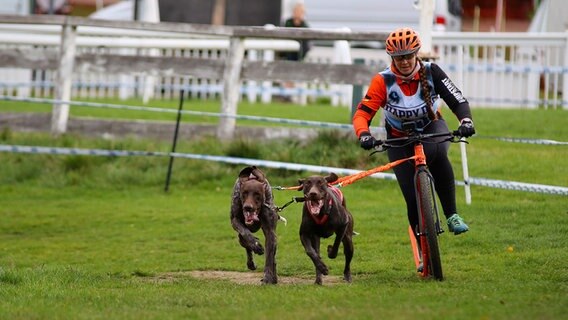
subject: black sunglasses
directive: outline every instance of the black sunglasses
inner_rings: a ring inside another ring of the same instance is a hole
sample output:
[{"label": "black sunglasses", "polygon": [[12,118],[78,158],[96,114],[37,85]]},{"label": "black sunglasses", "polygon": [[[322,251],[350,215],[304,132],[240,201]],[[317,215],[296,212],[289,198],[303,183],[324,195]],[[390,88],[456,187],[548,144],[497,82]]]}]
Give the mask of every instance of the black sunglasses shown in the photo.
[{"label": "black sunglasses", "polygon": [[416,55],[415,53],[411,53],[409,54],[397,56],[394,56],[393,59],[398,62],[405,60],[410,60],[416,57]]}]

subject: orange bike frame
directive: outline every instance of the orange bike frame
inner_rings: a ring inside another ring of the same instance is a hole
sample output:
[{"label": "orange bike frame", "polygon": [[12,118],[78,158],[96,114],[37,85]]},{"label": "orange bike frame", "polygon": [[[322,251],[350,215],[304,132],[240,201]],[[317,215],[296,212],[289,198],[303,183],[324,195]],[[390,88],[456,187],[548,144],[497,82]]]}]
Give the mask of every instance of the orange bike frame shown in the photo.
[{"label": "orange bike frame", "polygon": [[421,165],[426,165],[426,157],[424,151],[423,145],[419,142],[415,144],[414,148],[414,152],[415,166],[417,167]]}]

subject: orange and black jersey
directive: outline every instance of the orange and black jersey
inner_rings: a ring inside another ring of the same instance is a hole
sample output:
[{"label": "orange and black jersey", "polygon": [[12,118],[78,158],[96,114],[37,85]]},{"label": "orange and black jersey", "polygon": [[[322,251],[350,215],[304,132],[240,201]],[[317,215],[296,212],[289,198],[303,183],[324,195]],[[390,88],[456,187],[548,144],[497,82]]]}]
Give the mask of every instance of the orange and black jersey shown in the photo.
[{"label": "orange and black jersey", "polygon": [[[366,94],[359,104],[353,118],[353,127],[358,138],[362,132],[370,132],[369,128],[371,121],[379,109],[386,106],[389,100],[388,93],[393,84],[387,84],[385,78],[392,74],[388,69],[373,76]],[[463,96],[461,92],[453,83],[442,69],[434,63],[427,63],[424,67],[428,66],[429,76],[434,86],[433,91],[437,95],[444,101],[456,116],[460,120],[464,118],[472,118],[468,101]],[[395,81],[394,86],[401,89],[400,90],[404,96],[412,96],[416,94],[419,89],[420,81],[420,77],[418,72],[411,80],[404,80],[399,77],[394,77]]]}]

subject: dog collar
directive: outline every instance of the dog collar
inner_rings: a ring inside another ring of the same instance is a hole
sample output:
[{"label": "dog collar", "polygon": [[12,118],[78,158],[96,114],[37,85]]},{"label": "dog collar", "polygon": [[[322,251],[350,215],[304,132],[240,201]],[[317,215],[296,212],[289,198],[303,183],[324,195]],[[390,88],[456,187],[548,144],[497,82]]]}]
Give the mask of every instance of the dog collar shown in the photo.
[{"label": "dog collar", "polygon": [[321,225],[325,223],[328,220],[329,216],[328,214],[324,214],[323,216],[319,217],[312,215],[310,215],[316,224]]},{"label": "dog collar", "polygon": [[[329,190],[331,190],[330,194],[331,196],[329,202],[330,209],[333,205],[333,203],[334,199],[338,201],[338,203],[342,203],[343,201],[343,194],[340,189],[334,186],[330,185],[329,186]],[[327,222],[329,215],[330,214],[324,213],[321,217],[319,216],[310,215],[316,224],[321,225]]]}]

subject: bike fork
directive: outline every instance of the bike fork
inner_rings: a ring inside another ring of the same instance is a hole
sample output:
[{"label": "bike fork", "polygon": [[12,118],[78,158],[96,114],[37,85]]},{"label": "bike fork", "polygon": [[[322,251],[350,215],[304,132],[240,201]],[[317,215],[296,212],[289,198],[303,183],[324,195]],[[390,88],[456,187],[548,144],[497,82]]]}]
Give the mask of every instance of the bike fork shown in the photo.
[{"label": "bike fork", "polygon": [[416,268],[418,268],[420,264],[422,259],[421,255],[421,251],[419,248],[418,243],[416,239],[416,234],[415,232],[409,224],[408,231],[410,240],[413,253],[413,256]]}]

